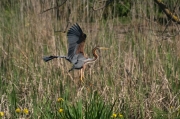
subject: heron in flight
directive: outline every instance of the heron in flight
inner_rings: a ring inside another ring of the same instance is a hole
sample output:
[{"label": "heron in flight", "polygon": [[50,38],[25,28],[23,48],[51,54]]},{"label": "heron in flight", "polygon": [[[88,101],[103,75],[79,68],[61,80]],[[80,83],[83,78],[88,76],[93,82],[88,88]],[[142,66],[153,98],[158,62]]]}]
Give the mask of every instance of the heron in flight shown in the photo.
[{"label": "heron in flight", "polygon": [[83,32],[79,25],[77,23],[75,24],[69,29],[67,33],[68,45],[68,55],[66,56],[51,56],[43,57],[43,60],[46,62],[51,60],[55,58],[64,58],[69,61],[69,62],[73,64],[72,68],[69,71],[69,72],[75,69],[81,69],[81,80],[83,83],[84,72],[82,70],[83,68],[86,64],[95,62],[98,58],[98,54],[97,54],[96,50],[103,49],[107,49],[109,48],[101,47],[95,47],[92,51],[94,58],[86,58],[84,54],[84,46],[86,38],[86,34],[84,33]]}]

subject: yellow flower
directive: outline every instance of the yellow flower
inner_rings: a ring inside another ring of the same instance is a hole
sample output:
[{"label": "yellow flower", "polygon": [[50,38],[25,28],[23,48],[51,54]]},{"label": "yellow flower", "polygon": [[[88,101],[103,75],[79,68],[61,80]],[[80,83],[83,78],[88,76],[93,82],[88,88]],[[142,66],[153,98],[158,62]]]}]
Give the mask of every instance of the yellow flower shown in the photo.
[{"label": "yellow flower", "polygon": [[25,112],[26,116],[29,112],[28,109],[25,108],[23,111],[24,114]]},{"label": "yellow flower", "polygon": [[59,111],[59,113],[62,113],[64,110],[60,108]]},{"label": "yellow flower", "polygon": [[20,108],[18,108],[14,111],[17,113],[20,113],[21,112]]},{"label": "yellow flower", "polygon": [[0,117],[3,117],[4,116],[4,112],[0,112]]},{"label": "yellow flower", "polygon": [[114,114],[110,117],[115,118],[117,117],[117,114],[113,113]]},{"label": "yellow flower", "polygon": [[62,98],[58,98],[57,101],[58,102],[64,101],[64,99]]},{"label": "yellow flower", "polygon": [[120,116],[118,117],[123,118],[123,115],[121,114],[118,115]]}]

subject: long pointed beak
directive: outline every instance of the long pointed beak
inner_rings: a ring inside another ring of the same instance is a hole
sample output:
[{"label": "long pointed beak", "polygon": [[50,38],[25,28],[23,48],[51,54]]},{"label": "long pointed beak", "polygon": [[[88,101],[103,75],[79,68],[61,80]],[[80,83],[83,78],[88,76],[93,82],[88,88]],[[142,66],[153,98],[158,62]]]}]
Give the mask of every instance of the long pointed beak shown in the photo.
[{"label": "long pointed beak", "polygon": [[106,50],[110,48],[103,47],[99,47],[99,49],[103,49]]}]

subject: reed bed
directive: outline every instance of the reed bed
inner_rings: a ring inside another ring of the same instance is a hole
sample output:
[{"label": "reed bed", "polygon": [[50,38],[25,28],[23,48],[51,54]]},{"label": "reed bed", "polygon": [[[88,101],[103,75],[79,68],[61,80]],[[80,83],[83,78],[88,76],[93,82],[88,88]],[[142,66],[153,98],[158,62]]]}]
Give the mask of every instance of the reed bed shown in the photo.
[{"label": "reed bed", "polygon": [[[50,119],[60,118],[67,119],[108,119],[112,118],[127,119],[171,119],[180,118],[180,106],[179,102],[180,96],[179,88],[180,84],[179,78],[180,69],[179,50],[180,38],[178,32],[178,26],[173,22],[167,27],[166,19],[152,0],[148,1],[139,0],[124,2],[114,1],[108,4],[97,0],[68,0],[63,2],[58,0],[48,1],[18,0],[10,1],[2,0],[0,3],[1,16],[0,17],[0,72],[0,118],[5,119],[21,118]],[[78,23],[87,35],[85,48],[86,56],[93,57],[91,51],[96,46],[108,47],[110,50],[97,52],[100,56],[97,62],[87,66],[85,73],[84,83],[80,83],[79,70],[68,72],[72,65],[64,59],[55,59],[47,63],[43,62],[42,57],[49,55],[67,55],[67,41],[66,32],[74,23]],[[157,19],[163,15],[164,20],[160,23]],[[125,11],[120,14],[116,8]],[[58,5],[60,8],[53,8]],[[175,1],[170,4],[174,5]]]}]

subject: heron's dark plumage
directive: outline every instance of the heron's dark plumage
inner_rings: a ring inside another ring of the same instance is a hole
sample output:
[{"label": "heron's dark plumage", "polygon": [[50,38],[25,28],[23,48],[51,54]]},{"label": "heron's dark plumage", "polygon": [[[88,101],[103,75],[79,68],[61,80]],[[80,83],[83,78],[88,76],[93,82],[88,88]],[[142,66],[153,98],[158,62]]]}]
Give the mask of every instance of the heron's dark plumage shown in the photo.
[{"label": "heron's dark plumage", "polygon": [[47,57],[43,57],[43,60],[46,62],[55,58],[58,58],[58,56],[49,56]]},{"label": "heron's dark plumage", "polygon": [[84,53],[84,43],[86,38],[86,34],[83,33],[82,30],[78,24],[74,24],[68,31],[67,35],[68,39],[68,48],[69,46],[68,53],[68,57],[70,61],[71,59],[72,63],[77,62],[77,59],[73,58],[77,56],[74,55],[77,55],[79,53],[85,54]]}]

